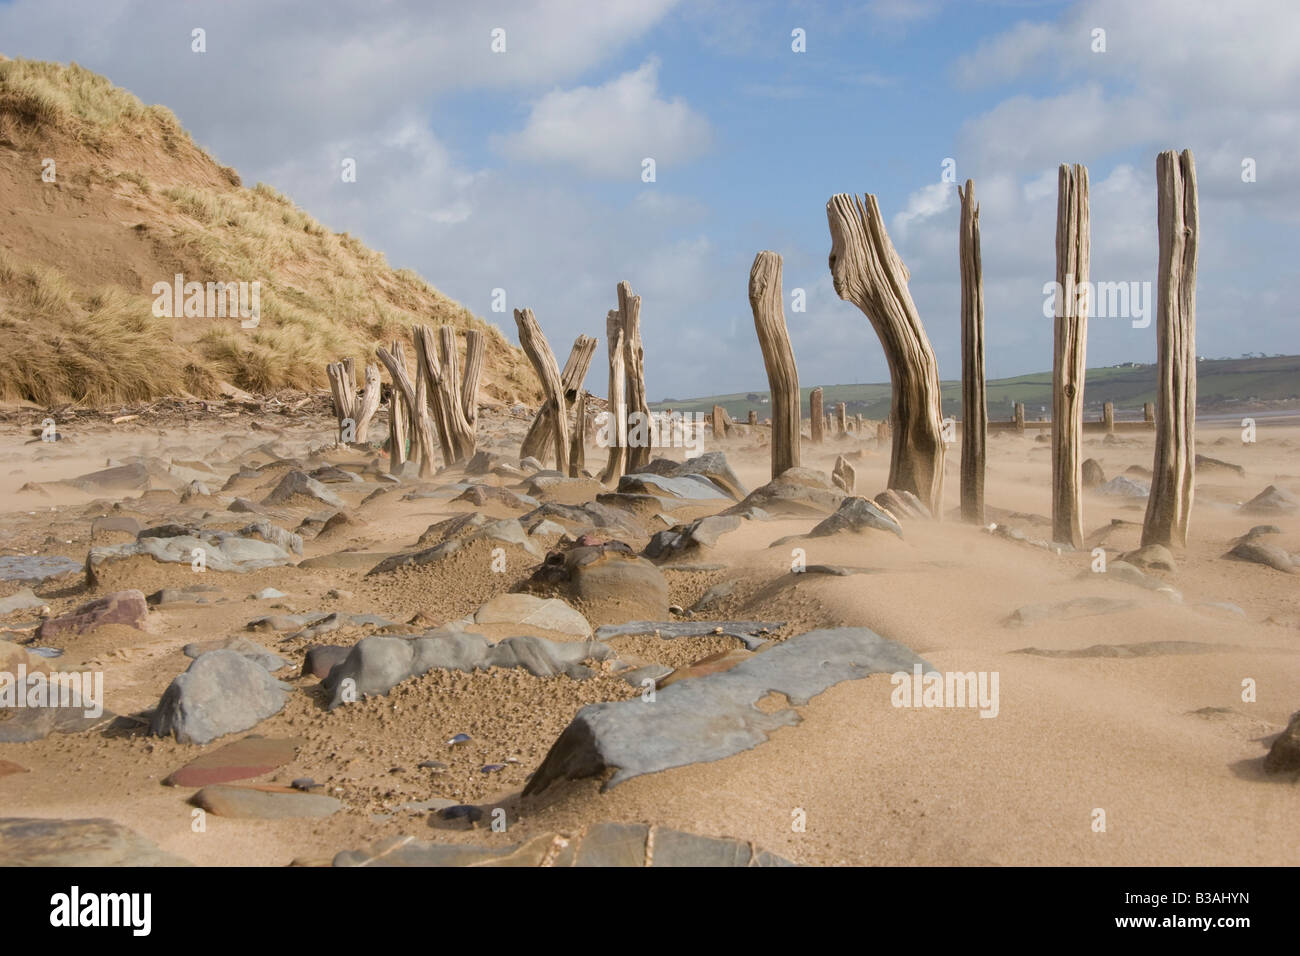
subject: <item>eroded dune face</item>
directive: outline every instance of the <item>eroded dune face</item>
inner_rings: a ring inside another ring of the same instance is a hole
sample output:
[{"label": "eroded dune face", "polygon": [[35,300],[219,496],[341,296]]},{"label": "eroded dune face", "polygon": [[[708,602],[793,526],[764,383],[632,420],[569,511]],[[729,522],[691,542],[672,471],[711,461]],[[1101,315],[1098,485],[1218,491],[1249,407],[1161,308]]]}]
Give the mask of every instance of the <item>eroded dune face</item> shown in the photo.
[{"label": "eroded dune face", "polygon": [[[110,820],[136,834],[111,836],[124,860],[161,854],[202,864],[395,860],[462,863],[498,857],[556,866],[587,852],[645,861],[648,844],[680,861],[836,863],[1291,863],[1299,849],[1296,788],[1276,783],[1295,759],[1284,743],[1266,769],[1264,757],[1300,702],[1300,612],[1291,562],[1300,550],[1300,428],[1268,425],[1247,445],[1236,428],[1201,427],[1198,451],[1218,463],[1201,468],[1186,551],[1139,549],[1150,435],[1084,436],[1097,480],[1084,494],[1084,549],[1050,548],[1050,452],[1031,436],[990,434],[986,496],[992,529],[932,519],[883,493],[890,462],[874,426],[804,448],[801,472],[773,490],[763,426],[736,425],[700,470],[657,463],[615,485],[551,474],[517,458],[529,418],[485,408],[474,466],[391,476],[381,447],[340,447],[322,407],[250,410],[231,403],[120,422],[90,414],[61,425],[62,442],[29,441],[37,412],[10,411],[1,431],[0,670],[102,676],[103,714],[8,706],[0,715],[0,798],[11,816]],[[52,840],[76,857],[107,837],[68,825]],[[840,457],[853,468],[853,495],[830,475]],[[949,454],[946,477],[955,509],[958,455]],[[192,829],[194,808],[204,809],[206,832]]]}]

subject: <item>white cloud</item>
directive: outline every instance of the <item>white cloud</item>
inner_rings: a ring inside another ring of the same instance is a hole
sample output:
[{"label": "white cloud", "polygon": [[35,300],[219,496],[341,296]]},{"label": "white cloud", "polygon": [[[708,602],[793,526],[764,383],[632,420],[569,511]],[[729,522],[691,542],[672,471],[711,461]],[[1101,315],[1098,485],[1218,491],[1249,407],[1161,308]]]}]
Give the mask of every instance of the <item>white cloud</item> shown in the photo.
[{"label": "white cloud", "polygon": [[615,179],[640,180],[643,158],[654,158],[657,169],[688,160],[707,150],[712,136],[709,122],[680,98],[664,99],[658,89],[659,62],[652,58],[636,69],[616,77],[601,86],[552,91],[535,103],[524,129],[500,141],[503,151],[520,160],[568,165],[586,174]]}]

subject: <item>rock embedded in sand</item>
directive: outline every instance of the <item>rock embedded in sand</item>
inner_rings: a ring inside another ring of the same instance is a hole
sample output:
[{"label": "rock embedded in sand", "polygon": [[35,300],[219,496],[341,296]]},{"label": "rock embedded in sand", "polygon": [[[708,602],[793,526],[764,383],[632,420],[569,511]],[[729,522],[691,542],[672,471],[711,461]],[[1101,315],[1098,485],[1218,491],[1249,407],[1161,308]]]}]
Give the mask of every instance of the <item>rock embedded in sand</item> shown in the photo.
[{"label": "rock embedded in sand", "polygon": [[264,520],[251,523],[243,528],[239,534],[247,538],[254,538],[274,544],[285,551],[301,555],[303,551],[303,540],[301,536]]},{"label": "rock embedded in sand", "polygon": [[1225,556],[1230,558],[1263,565],[1287,573],[1294,573],[1297,569],[1296,563],[1292,555],[1277,545],[1246,538],[1238,542]]},{"label": "rock embedded in sand", "polygon": [[83,604],[70,613],[43,621],[38,631],[38,637],[43,640],[73,635],[78,635],[107,624],[117,624],[143,630],[148,616],[148,606],[144,593],[138,590],[132,589],[115,592]]},{"label": "rock embedded in sand", "polygon": [[545,630],[588,639],[592,637],[592,628],[583,615],[558,598],[545,599],[522,593],[507,593],[498,595],[484,605],[473,615],[472,623],[480,625],[504,624]]},{"label": "rock embedded in sand", "polygon": [[1159,544],[1152,544],[1123,554],[1120,559],[1136,567],[1175,572],[1177,568],[1174,558],[1168,548]]},{"label": "rock embedded in sand", "polygon": [[1082,475],[1082,484],[1084,488],[1095,488],[1105,483],[1105,473],[1097,459],[1089,458],[1082,463],[1081,471]]},{"label": "rock embedded in sand", "polygon": [[769,642],[770,635],[786,625],[785,621],[730,621],[710,620],[685,622],[665,621],[632,621],[621,624],[604,625],[596,630],[596,639],[600,642],[623,636],[654,636],[667,640],[715,635],[727,636],[739,640],[748,650],[755,650]]},{"label": "rock embedded in sand", "polygon": [[60,555],[0,555],[0,581],[15,581],[28,584],[37,585],[82,571],[85,567],[82,563]]},{"label": "rock embedded in sand", "polygon": [[685,556],[692,556],[702,549],[710,549],[716,546],[718,540],[723,534],[739,529],[743,519],[736,515],[713,515],[699,518],[687,524],[679,524],[669,529],[657,533],[651,538],[644,551],[645,556],[658,563]]},{"label": "rock embedded in sand", "polygon": [[819,523],[808,533],[808,537],[823,537],[846,531],[861,532],[872,530],[886,531],[895,535],[901,539],[903,535],[901,527],[893,516],[881,509],[875,502],[865,498],[855,497],[844,498],[836,512]]},{"label": "rock embedded in sand", "polygon": [[1150,483],[1144,480],[1130,478],[1122,475],[1114,478],[1096,488],[1097,492],[1105,496],[1134,499],[1147,497],[1150,492]]},{"label": "rock embedded in sand", "polygon": [[105,818],[83,819],[0,818],[0,867],[119,867],[190,866],[188,861],[164,852],[157,845],[118,823]]},{"label": "rock embedded in sand", "polygon": [[1116,613],[1139,607],[1136,601],[1095,596],[1083,596],[1049,604],[1034,604],[1023,606],[1012,613],[1004,623],[1008,627],[1023,627],[1051,620],[1071,620],[1076,618]]},{"label": "rock embedded in sand", "polygon": [[242,636],[236,636],[225,639],[186,644],[182,650],[185,656],[195,659],[214,650],[230,650],[238,653],[272,673],[289,666],[289,662],[260,645]]},{"label": "rock embedded in sand", "polygon": [[713,451],[679,462],[664,458],[653,459],[637,471],[638,475],[657,475],[674,478],[687,478],[696,477],[706,479],[734,500],[738,501],[746,497],[749,493],[729,465],[724,452]]},{"label": "rock embedded in sand", "polygon": [[263,499],[262,504],[280,504],[293,503],[295,499],[306,499],[321,502],[339,509],[346,507],[343,500],[319,481],[298,470],[292,470],[285,474],[273,490]]},{"label": "rock embedded in sand", "polygon": [[202,654],[164,692],[150,722],[149,733],[154,736],[172,735],[181,743],[205,744],[227,734],[246,730],[283,709],[291,688],[273,677],[264,667],[235,651],[222,649]]},{"label": "rock embedded in sand", "polygon": [[39,608],[46,603],[44,599],[37,597],[30,588],[24,588],[14,594],[0,600],[0,617],[22,610],[29,610]]},{"label": "rock embedded in sand", "polygon": [[1264,769],[1272,774],[1289,771],[1300,771],[1300,710],[1291,716],[1288,726],[1275,740],[1264,760]]},{"label": "rock embedded in sand", "polygon": [[589,705],[581,709],[553,746],[525,789],[525,796],[540,793],[559,780],[600,776],[609,770],[615,770],[601,789],[609,789],[636,776],[690,764],[715,761],[760,745],[779,727],[797,724],[801,717],[790,707],[768,713],[754,705],[773,692],[785,695],[794,706],[801,706],[833,685],[877,673],[911,672],[914,664],[930,666],[908,649],[861,627],[812,630],[776,645],[724,672],[675,683],[659,692],[653,707],[638,699]]},{"label": "rock embedded in sand", "polygon": [[755,506],[772,515],[783,517],[805,517],[826,515],[836,510],[845,496],[843,492],[835,486],[824,472],[802,467],[789,468],[776,478],[753,491],[740,502],[723,512],[723,514],[740,514]]},{"label": "rock embedded in sand", "polygon": [[259,776],[268,773],[293,760],[302,742],[302,738],[268,738],[254,735],[249,736],[204,753],[164,779],[163,784],[169,786],[200,787]]},{"label": "rock embedded in sand", "polygon": [[647,473],[634,473],[620,477],[616,490],[623,494],[644,494],[696,501],[733,500],[713,483],[703,476],[689,475],[677,477]]},{"label": "rock embedded in sand", "polygon": [[1242,466],[1196,453],[1195,458],[1195,467],[1198,472],[1229,472],[1241,477],[1245,477],[1245,470]]},{"label": "rock embedded in sand", "polygon": [[533,636],[510,637],[494,644],[482,635],[448,629],[411,639],[379,636],[363,638],[342,662],[332,669],[323,681],[323,686],[330,695],[329,710],[366,696],[383,696],[400,682],[435,669],[468,671],[519,667],[538,677],[551,677],[561,673],[577,680],[592,676],[593,672],[583,662],[587,660],[607,660],[614,657],[613,650],[603,644],[587,641],[553,641]]},{"label": "rock embedded in sand", "polygon": [[352,651],[352,647],[335,645],[320,645],[308,649],[301,672],[302,676],[313,676],[319,679],[324,679],[334,667],[343,662]]},{"label": "rock embedded in sand", "polygon": [[219,531],[198,531],[192,534],[141,537],[135,542],[112,546],[92,548],[87,557],[85,567],[87,582],[93,587],[103,586],[107,578],[114,574],[117,564],[139,557],[148,557],[159,563],[192,564],[197,549],[201,552],[207,572],[243,572],[288,564],[291,556],[276,544]]},{"label": "rock embedded in sand", "polygon": [[1271,515],[1296,513],[1300,508],[1300,504],[1295,495],[1286,490],[1270,484],[1254,498],[1242,506],[1241,510],[1245,513]]},{"label": "rock embedded in sand", "polygon": [[316,818],[329,816],[344,808],[342,802],[333,797],[303,792],[292,788],[269,786],[239,786],[218,784],[204,787],[190,798],[190,803],[206,811],[222,817],[267,819]]},{"label": "rock embedded in sand", "polygon": [[628,546],[619,542],[610,542],[597,546],[577,546],[565,552],[551,552],[544,563],[527,582],[528,589],[534,591],[558,590],[564,597],[580,604],[591,621],[624,621],[630,619],[663,619],[667,617],[668,597],[667,583],[661,570],[653,563],[632,553]]}]

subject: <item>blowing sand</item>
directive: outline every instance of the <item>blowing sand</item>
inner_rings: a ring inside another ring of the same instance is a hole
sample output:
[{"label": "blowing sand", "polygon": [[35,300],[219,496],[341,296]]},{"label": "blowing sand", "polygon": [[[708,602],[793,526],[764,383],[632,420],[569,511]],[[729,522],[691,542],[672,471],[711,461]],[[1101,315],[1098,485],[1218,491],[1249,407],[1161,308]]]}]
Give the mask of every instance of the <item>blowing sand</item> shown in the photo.
[{"label": "blowing sand", "polygon": [[[538,678],[520,671],[434,672],[401,683],[391,693],[327,712],[317,678],[297,675],[305,651],[315,645],[349,645],[376,629],[350,625],[312,637],[244,630],[258,616],[319,611],[378,614],[411,632],[460,619],[527,578],[542,558],[508,546],[505,572],[492,571],[491,547],[472,545],[438,565],[366,577],[383,555],[412,549],[429,524],[476,509],[443,496],[404,500],[405,485],[364,503],[343,484],[331,484],[358,523],[305,541],[303,558],[364,552],[353,566],[268,568],[244,574],[208,573],[209,603],[170,603],[152,610],[147,631],[118,625],[36,642],[63,650],[52,667],[104,670],[108,708],[136,723],[0,746],[0,758],[29,770],[0,776],[0,816],[114,819],[196,865],[317,863],[388,836],[505,846],[549,831],[576,832],[599,821],[644,822],[749,841],[803,864],[1294,864],[1300,857],[1300,794],[1294,774],[1265,774],[1261,758],[1300,703],[1300,576],[1222,557],[1252,525],[1278,524],[1270,543],[1300,552],[1298,516],[1253,517],[1239,507],[1269,484],[1300,492],[1300,428],[1263,426],[1254,445],[1227,427],[1200,429],[1199,451],[1244,467],[1244,473],[1200,471],[1189,546],[1173,571],[1150,571],[1181,593],[1182,601],[1090,574],[1090,551],[1058,554],[963,524],[950,512],[940,522],[906,521],[902,540],[880,532],[771,544],[808,531],[819,518],[746,521],[700,560],[723,568],[666,572],[671,603],[687,608],[719,582],[735,584],[702,618],[786,622],[776,641],[817,627],[864,626],[913,650],[940,672],[997,672],[1000,695],[995,718],[971,708],[895,707],[885,673],[838,684],[798,709],[801,721],[735,757],[639,776],[602,794],[599,780],[569,781],[525,800],[518,795],[565,726],[585,703],[633,698],[640,691],[614,675]],[[86,557],[95,516],[136,515],[142,526],[208,513],[234,531],[256,517],[225,511],[236,493],[259,501],[267,490],[222,486],[239,465],[272,461],[262,442],[326,444],[331,426],[323,419],[233,427],[228,421],[88,426],[57,446],[24,444],[29,433],[11,418],[0,445],[5,553]],[[277,675],[295,688],[285,709],[256,727],[200,748],[144,735],[149,710],[188,663],[183,646],[241,635],[257,641],[294,665]],[[205,833],[192,831],[191,789],[162,786],[162,779],[192,758],[248,733],[303,739],[294,761],[251,782],[280,784],[309,776],[346,808],[324,819],[254,820],[208,816]],[[1047,445],[1028,436],[991,434],[986,492],[992,520],[1046,538],[1051,471]],[[206,499],[182,503],[173,491],[20,490],[24,485],[70,478],[133,455],[207,461],[215,471]],[[1111,560],[1138,545],[1144,502],[1086,493],[1087,546],[1104,545]],[[733,638],[710,635],[667,642],[638,636],[610,640],[620,657],[677,667],[741,645]],[[889,450],[851,437],[805,448],[803,465],[829,471],[837,454],[857,451],[858,493],[884,489]],[[1125,611],[1008,627],[1005,619],[1018,608],[1089,596],[1133,600]],[[1151,435],[1133,434],[1114,444],[1086,435],[1084,453],[1100,462],[1108,478],[1152,462]],[[429,807],[449,802],[501,806],[510,818],[508,832],[447,826]],[[746,435],[718,446],[750,489],[767,481],[767,448]],[[77,574],[35,586],[54,616],[71,610],[94,595]],[[196,582],[188,567],[141,564],[118,587],[185,588]],[[1128,656],[1026,654],[1154,642],[1186,642]],[[866,569],[854,575],[791,574],[793,547],[804,548],[807,562]],[[0,618],[6,641],[30,642],[37,610]],[[480,426],[506,455],[521,423],[494,419]],[[319,506],[284,506],[273,520],[290,531]],[[945,500],[957,503],[959,449],[950,447]],[[358,467],[376,456],[326,447],[324,459]],[[521,514],[495,502],[482,509],[493,518]],[[479,629],[494,641],[520,629]],[[1243,701],[1243,682],[1254,682],[1256,700]],[[268,586],[285,597],[250,600]],[[619,536],[637,550],[647,540]],[[23,585],[5,581],[0,597]]]}]

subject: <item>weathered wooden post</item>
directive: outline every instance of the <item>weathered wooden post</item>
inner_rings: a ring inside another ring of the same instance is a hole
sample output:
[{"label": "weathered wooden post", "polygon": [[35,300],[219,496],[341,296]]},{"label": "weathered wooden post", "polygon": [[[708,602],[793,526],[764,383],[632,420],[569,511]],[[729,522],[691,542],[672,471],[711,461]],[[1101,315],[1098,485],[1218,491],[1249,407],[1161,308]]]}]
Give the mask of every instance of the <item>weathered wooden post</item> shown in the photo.
[{"label": "weathered wooden post", "polygon": [[[561,375],[564,406],[560,413],[566,416],[581,390],[597,344],[597,339],[580,334],[574,343]],[[554,424],[549,404],[542,404],[521,444],[520,458],[533,457],[545,463],[549,456],[554,440],[553,432]]]},{"label": "weathered wooden post", "polygon": [[1103,406],[1103,423],[1104,431],[1108,434],[1114,433],[1115,427],[1113,402],[1105,402]]},{"label": "weathered wooden post", "polygon": [[1016,402],[1013,406],[1013,422],[1018,433],[1024,434],[1026,420],[1024,403],[1020,402]]},{"label": "weathered wooden post", "polygon": [[855,433],[860,437],[862,433],[863,425],[863,417],[861,413],[855,413]]},{"label": "weathered wooden post", "polygon": [[587,421],[587,391],[579,389],[575,406],[575,416],[576,420],[571,439],[569,469],[569,476],[574,478],[581,477],[585,462],[586,427]]},{"label": "weathered wooden post", "polygon": [[648,438],[649,414],[644,373],[644,351],[640,329],[641,296],[632,294],[630,284],[626,281],[621,281],[617,288],[619,311],[623,321],[628,414],[639,416],[640,425],[635,434],[647,438],[633,442],[627,453],[627,468],[630,473],[638,472],[650,460],[651,450]]},{"label": "weathered wooden post", "polygon": [[715,441],[720,441],[726,437],[727,433],[726,411],[720,406],[715,404],[712,408],[710,419],[711,427]]},{"label": "weathered wooden post", "polygon": [[1052,432],[1052,505],[1053,541],[1078,548],[1082,546],[1082,486],[1080,450],[1084,393],[1089,271],[1089,206],[1087,169],[1082,165],[1063,165],[1059,167],[1056,248],[1056,276],[1057,288],[1054,337]]},{"label": "weathered wooden post", "polygon": [[960,216],[959,255],[961,282],[962,414],[961,486],[961,513],[964,521],[985,524],[984,490],[987,425],[984,336],[984,304],[980,240],[979,207],[975,201],[973,180],[967,179],[965,192],[958,186],[961,209]]},{"label": "weathered wooden post", "polygon": [[748,425],[752,428],[757,425],[757,414],[755,409],[748,409]]},{"label": "weathered wooden post", "polygon": [[563,413],[565,403],[559,368],[552,351],[531,309],[515,309],[514,314],[518,329],[520,344],[530,361],[541,383],[546,400],[554,414],[554,430],[553,435],[557,469],[562,474],[567,474],[569,469],[569,432],[567,414]]},{"label": "weathered wooden post", "polygon": [[[389,473],[397,473],[401,471],[407,459],[408,407],[401,389],[395,381],[390,392],[389,416],[390,420],[389,447]],[[405,361],[401,340],[392,340],[392,353],[404,367]]]},{"label": "weathered wooden post", "polygon": [[846,435],[848,430],[847,423],[847,410],[846,403],[841,402],[836,405],[836,414],[837,418],[838,432],[841,436]]},{"label": "weathered wooden post", "polygon": [[602,482],[608,483],[615,482],[623,475],[626,464],[627,425],[626,384],[624,337],[622,318],[617,310],[610,310],[607,315],[607,340],[610,369],[608,407],[607,414],[613,417],[606,422],[605,430],[610,442],[606,467],[601,477]]},{"label": "weathered wooden post", "polygon": [[1144,415],[1144,421],[1148,423],[1154,423],[1155,419],[1155,404],[1147,402],[1149,403],[1144,403],[1143,411]]},{"label": "weathered wooden post", "polygon": [[890,432],[888,422],[883,420],[877,423],[876,432],[876,441],[881,442],[890,440]]},{"label": "weathered wooden post", "polygon": [[829,264],[837,295],[854,303],[868,317],[880,340],[890,366],[892,394],[891,414],[893,435],[888,487],[915,493],[937,519],[941,514],[944,450],[941,432],[940,391],[936,360],[907,286],[910,274],[889,239],[875,196],[868,194],[862,199],[839,193],[826,204],[832,243]]},{"label": "weathered wooden post", "polygon": [[1162,152],[1157,159],[1159,257],[1157,308],[1158,381],[1155,414],[1155,449],[1151,483],[1141,543],[1185,547],[1194,493],[1197,374],[1195,344],[1195,300],[1199,237],[1199,218],[1196,173],[1191,150]]},{"label": "weathered wooden post", "polygon": [[756,255],[749,278],[748,295],[768,378],[772,409],[771,448],[771,478],[776,478],[790,468],[800,465],[801,439],[800,429],[801,405],[797,369],[788,333],[782,302],[782,257],[771,251],[761,251]]},{"label": "weathered wooden post", "polygon": [[810,390],[810,438],[812,443],[819,444],[824,441],[824,427],[823,390],[820,386]]},{"label": "weathered wooden post", "polygon": [[394,342],[392,354],[380,346],[376,351],[377,356],[388,370],[393,381],[395,393],[399,391],[407,411],[411,434],[411,457],[419,456],[419,477],[424,478],[430,477],[434,471],[434,456],[437,447],[429,405],[427,381],[422,372],[417,369],[416,381],[413,385],[406,368],[404,349],[400,342]]}]

